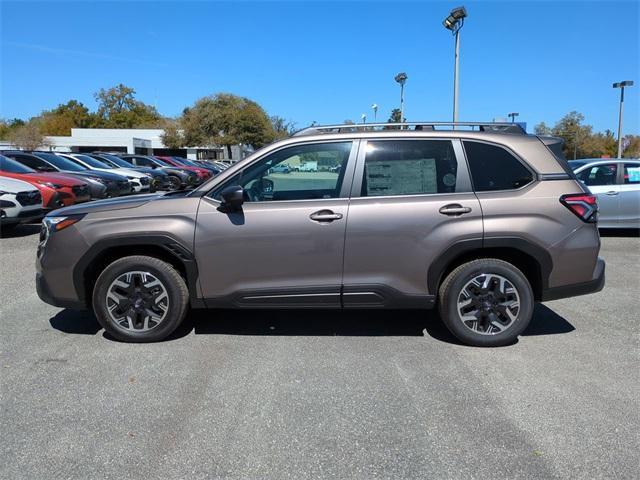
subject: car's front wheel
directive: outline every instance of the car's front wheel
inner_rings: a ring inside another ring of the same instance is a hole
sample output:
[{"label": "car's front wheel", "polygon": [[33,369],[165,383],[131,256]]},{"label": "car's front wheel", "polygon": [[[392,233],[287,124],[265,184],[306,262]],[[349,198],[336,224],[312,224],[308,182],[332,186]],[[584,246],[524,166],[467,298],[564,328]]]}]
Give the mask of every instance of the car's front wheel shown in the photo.
[{"label": "car's front wheel", "polygon": [[185,281],[173,266],[157,258],[145,256],[131,256],[118,259],[106,267],[97,279],[93,293],[93,308],[99,322],[107,332],[117,339],[128,342],[150,342],[162,340],[172,333],[182,321],[186,313],[188,305],[188,291]]},{"label": "car's front wheel", "polygon": [[523,332],[529,323],[533,314],[534,298],[530,283],[520,270],[510,263],[497,259],[479,259],[461,265],[452,271],[441,284],[439,291],[439,310],[441,318],[450,331],[460,340],[469,345],[490,347],[511,344]]}]

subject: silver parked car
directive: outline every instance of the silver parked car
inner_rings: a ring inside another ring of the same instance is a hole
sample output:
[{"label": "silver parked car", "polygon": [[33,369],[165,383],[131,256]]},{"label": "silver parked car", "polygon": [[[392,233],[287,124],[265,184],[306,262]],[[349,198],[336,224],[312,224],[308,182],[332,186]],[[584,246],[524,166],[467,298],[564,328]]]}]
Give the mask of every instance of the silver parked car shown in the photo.
[{"label": "silver parked car", "polygon": [[574,160],[568,161],[577,177],[581,181],[597,196],[599,209],[598,218],[598,226],[604,228],[640,228],[640,160],[634,159],[600,159],[588,159]]},{"label": "silver parked car", "polygon": [[[603,289],[605,262],[598,256],[600,241],[596,224],[597,198],[576,179],[565,160],[555,156],[551,148],[557,140],[529,135],[513,124],[473,124],[474,131],[464,130],[469,124],[404,123],[341,127],[313,127],[266,147],[189,192],[116,199],[58,210],[45,218],[38,248],[36,286],[41,299],[56,306],[93,309],[99,322],[113,336],[124,341],[145,342],[161,340],[172,333],[190,308],[437,308],[446,326],[462,341],[479,347],[510,344],[528,327],[536,302],[590,293]],[[270,175],[278,165],[313,161],[320,167],[301,175]]]}]

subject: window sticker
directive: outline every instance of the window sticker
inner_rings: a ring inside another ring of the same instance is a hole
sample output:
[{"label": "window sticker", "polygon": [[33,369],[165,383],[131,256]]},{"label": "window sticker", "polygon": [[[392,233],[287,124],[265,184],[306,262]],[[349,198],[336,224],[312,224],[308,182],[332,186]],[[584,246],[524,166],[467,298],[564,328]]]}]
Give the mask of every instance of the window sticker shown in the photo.
[{"label": "window sticker", "polygon": [[640,182],[640,167],[627,167],[628,181],[631,182]]},{"label": "window sticker", "polygon": [[395,195],[429,193],[437,193],[437,181],[436,162],[435,158],[423,159],[400,160],[373,162],[367,163],[367,195],[374,196]]}]

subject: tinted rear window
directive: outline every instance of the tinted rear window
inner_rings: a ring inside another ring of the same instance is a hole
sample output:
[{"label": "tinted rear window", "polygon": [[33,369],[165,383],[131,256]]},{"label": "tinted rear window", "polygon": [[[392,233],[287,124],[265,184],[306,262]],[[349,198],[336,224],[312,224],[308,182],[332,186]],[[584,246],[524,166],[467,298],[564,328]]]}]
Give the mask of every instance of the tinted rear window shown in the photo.
[{"label": "tinted rear window", "polygon": [[517,189],[533,181],[533,174],[516,158],[504,148],[494,145],[471,141],[463,141],[471,173],[473,184],[476,191],[492,191]]}]

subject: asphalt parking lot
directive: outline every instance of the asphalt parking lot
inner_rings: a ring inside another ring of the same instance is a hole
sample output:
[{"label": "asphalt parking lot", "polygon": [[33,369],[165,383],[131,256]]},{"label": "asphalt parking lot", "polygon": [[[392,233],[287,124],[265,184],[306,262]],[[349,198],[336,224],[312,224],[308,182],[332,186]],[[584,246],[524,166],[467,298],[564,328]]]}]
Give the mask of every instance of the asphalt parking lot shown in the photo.
[{"label": "asphalt parking lot", "polygon": [[459,345],[433,315],[416,312],[332,312],[216,311],[192,313],[173,339],[159,344],[131,345],[107,339],[91,315],[48,306],[37,298],[34,283],[34,261],[38,226],[22,226],[9,238],[0,238],[0,459],[0,477],[38,479],[255,478],[488,478],[637,478],[639,464],[640,364],[638,297],[640,290],[640,237],[618,232],[603,238],[602,254],[607,262],[607,286],[601,293],[538,305],[532,325],[515,345],[485,350]]}]

